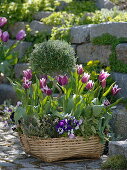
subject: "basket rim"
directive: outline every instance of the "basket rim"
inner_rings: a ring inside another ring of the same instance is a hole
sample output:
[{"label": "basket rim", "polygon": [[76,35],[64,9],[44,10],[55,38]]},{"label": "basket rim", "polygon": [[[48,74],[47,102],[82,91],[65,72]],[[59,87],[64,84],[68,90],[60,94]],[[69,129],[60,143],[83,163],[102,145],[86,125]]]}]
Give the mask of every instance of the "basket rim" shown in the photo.
[{"label": "basket rim", "polygon": [[28,136],[25,134],[19,134],[19,136],[20,136],[32,139],[33,138],[34,139],[47,140],[61,140],[59,139],[64,140],[64,139],[67,140],[74,140],[83,139],[87,141],[87,140],[94,139],[99,139],[100,141],[100,137],[98,135],[94,136],[90,136],[87,138],[86,138],[82,136],[77,136],[74,138],[65,137],[53,138],[45,138],[37,136]]}]

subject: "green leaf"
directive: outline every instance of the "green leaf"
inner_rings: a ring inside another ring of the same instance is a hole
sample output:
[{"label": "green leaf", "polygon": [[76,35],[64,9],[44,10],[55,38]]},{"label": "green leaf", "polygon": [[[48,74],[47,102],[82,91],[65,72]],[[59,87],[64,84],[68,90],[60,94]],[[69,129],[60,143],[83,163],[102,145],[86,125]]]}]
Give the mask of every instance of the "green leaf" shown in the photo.
[{"label": "green leaf", "polygon": [[108,95],[115,83],[116,82],[114,82],[103,95],[103,97],[106,97]]},{"label": "green leaf", "polygon": [[18,121],[22,118],[24,118],[24,120],[26,116],[26,112],[25,108],[19,106],[16,110],[15,114],[14,115],[14,119],[16,123],[17,125],[18,123]]},{"label": "green leaf", "polygon": [[107,106],[106,108],[110,108],[117,105],[118,104],[124,99],[122,98],[119,99],[115,102],[112,104]]},{"label": "green leaf", "polygon": [[97,133],[95,127],[93,126],[91,126],[91,129],[95,135]]},{"label": "green leaf", "polygon": [[101,114],[104,107],[103,105],[93,105],[92,109],[93,107],[93,113],[94,115],[98,115]]}]

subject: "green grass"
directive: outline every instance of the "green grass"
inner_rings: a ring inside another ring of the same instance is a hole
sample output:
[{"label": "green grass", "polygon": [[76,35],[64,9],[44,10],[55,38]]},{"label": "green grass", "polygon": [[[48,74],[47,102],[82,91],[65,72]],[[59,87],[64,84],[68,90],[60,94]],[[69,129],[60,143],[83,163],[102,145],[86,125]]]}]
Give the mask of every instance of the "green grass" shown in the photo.
[{"label": "green grass", "polygon": [[102,164],[102,169],[107,169],[111,168],[113,170],[125,170],[127,167],[127,160],[124,156],[120,155],[116,155],[116,156],[109,157],[107,160],[107,161]]}]

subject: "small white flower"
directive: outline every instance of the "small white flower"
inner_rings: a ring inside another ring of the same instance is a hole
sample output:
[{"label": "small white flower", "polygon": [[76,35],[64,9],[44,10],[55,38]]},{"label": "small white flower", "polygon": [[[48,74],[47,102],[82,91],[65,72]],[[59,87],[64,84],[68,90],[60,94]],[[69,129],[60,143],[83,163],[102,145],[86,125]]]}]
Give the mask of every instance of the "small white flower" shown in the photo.
[{"label": "small white flower", "polygon": [[75,128],[75,130],[78,130],[79,129],[79,125],[78,124]]}]

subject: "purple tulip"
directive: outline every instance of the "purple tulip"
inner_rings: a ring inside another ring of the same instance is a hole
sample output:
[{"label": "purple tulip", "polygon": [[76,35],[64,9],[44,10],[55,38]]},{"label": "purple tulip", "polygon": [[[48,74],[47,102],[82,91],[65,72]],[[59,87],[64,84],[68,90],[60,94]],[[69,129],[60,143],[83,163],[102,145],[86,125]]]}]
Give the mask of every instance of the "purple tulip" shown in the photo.
[{"label": "purple tulip", "polygon": [[42,88],[42,90],[46,95],[50,96],[52,94],[52,90],[47,86],[46,86]]},{"label": "purple tulip", "polygon": [[88,81],[90,77],[91,76],[87,73],[84,73],[83,77],[81,79],[82,83],[84,83],[88,82]]},{"label": "purple tulip", "polygon": [[0,28],[0,40],[2,35],[2,30]]},{"label": "purple tulip", "polygon": [[0,17],[0,27],[2,27],[7,23],[7,19],[4,17]]},{"label": "purple tulip", "polygon": [[7,42],[9,39],[9,34],[6,30],[5,32],[3,32],[1,36],[1,40],[4,42]]},{"label": "purple tulip", "polygon": [[29,81],[26,77],[23,77],[23,86],[25,89],[29,89],[32,83],[33,82]]},{"label": "purple tulip", "polygon": [[26,37],[26,34],[24,30],[21,30],[17,33],[16,38],[17,40],[21,40]]},{"label": "purple tulip", "polygon": [[68,83],[68,78],[65,74],[65,76],[58,76],[57,79],[58,83],[62,86],[69,84]]},{"label": "purple tulip", "polygon": [[100,73],[99,78],[98,77],[99,81],[101,81],[109,77],[111,75],[107,72],[103,72],[105,71],[103,69]]},{"label": "purple tulip", "polygon": [[77,72],[79,75],[83,74],[84,71],[82,65],[77,65]]},{"label": "purple tulip", "polygon": [[47,79],[43,78],[41,79],[40,80],[40,87],[42,88],[46,86],[46,80]]},{"label": "purple tulip", "polygon": [[106,86],[106,79],[103,79],[101,82],[102,89],[103,88],[107,87]]},{"label": "purple tulip", "polygon": [[114,86],[111,91],[113,96],[117,94],[121,89],[122,88],[118,88],[118,85],[114,85]]},{"label": "purple tulip", "polygon": [[91,80],[89,80],[86,86],[86,89],[89,90],[93,88],[94,84],[95,83]]},{"label": "purple tulip", "polygon": [[32,79],[32,70],[30,69],[25,70],[23,72],[23,76],[28,80]]}]

